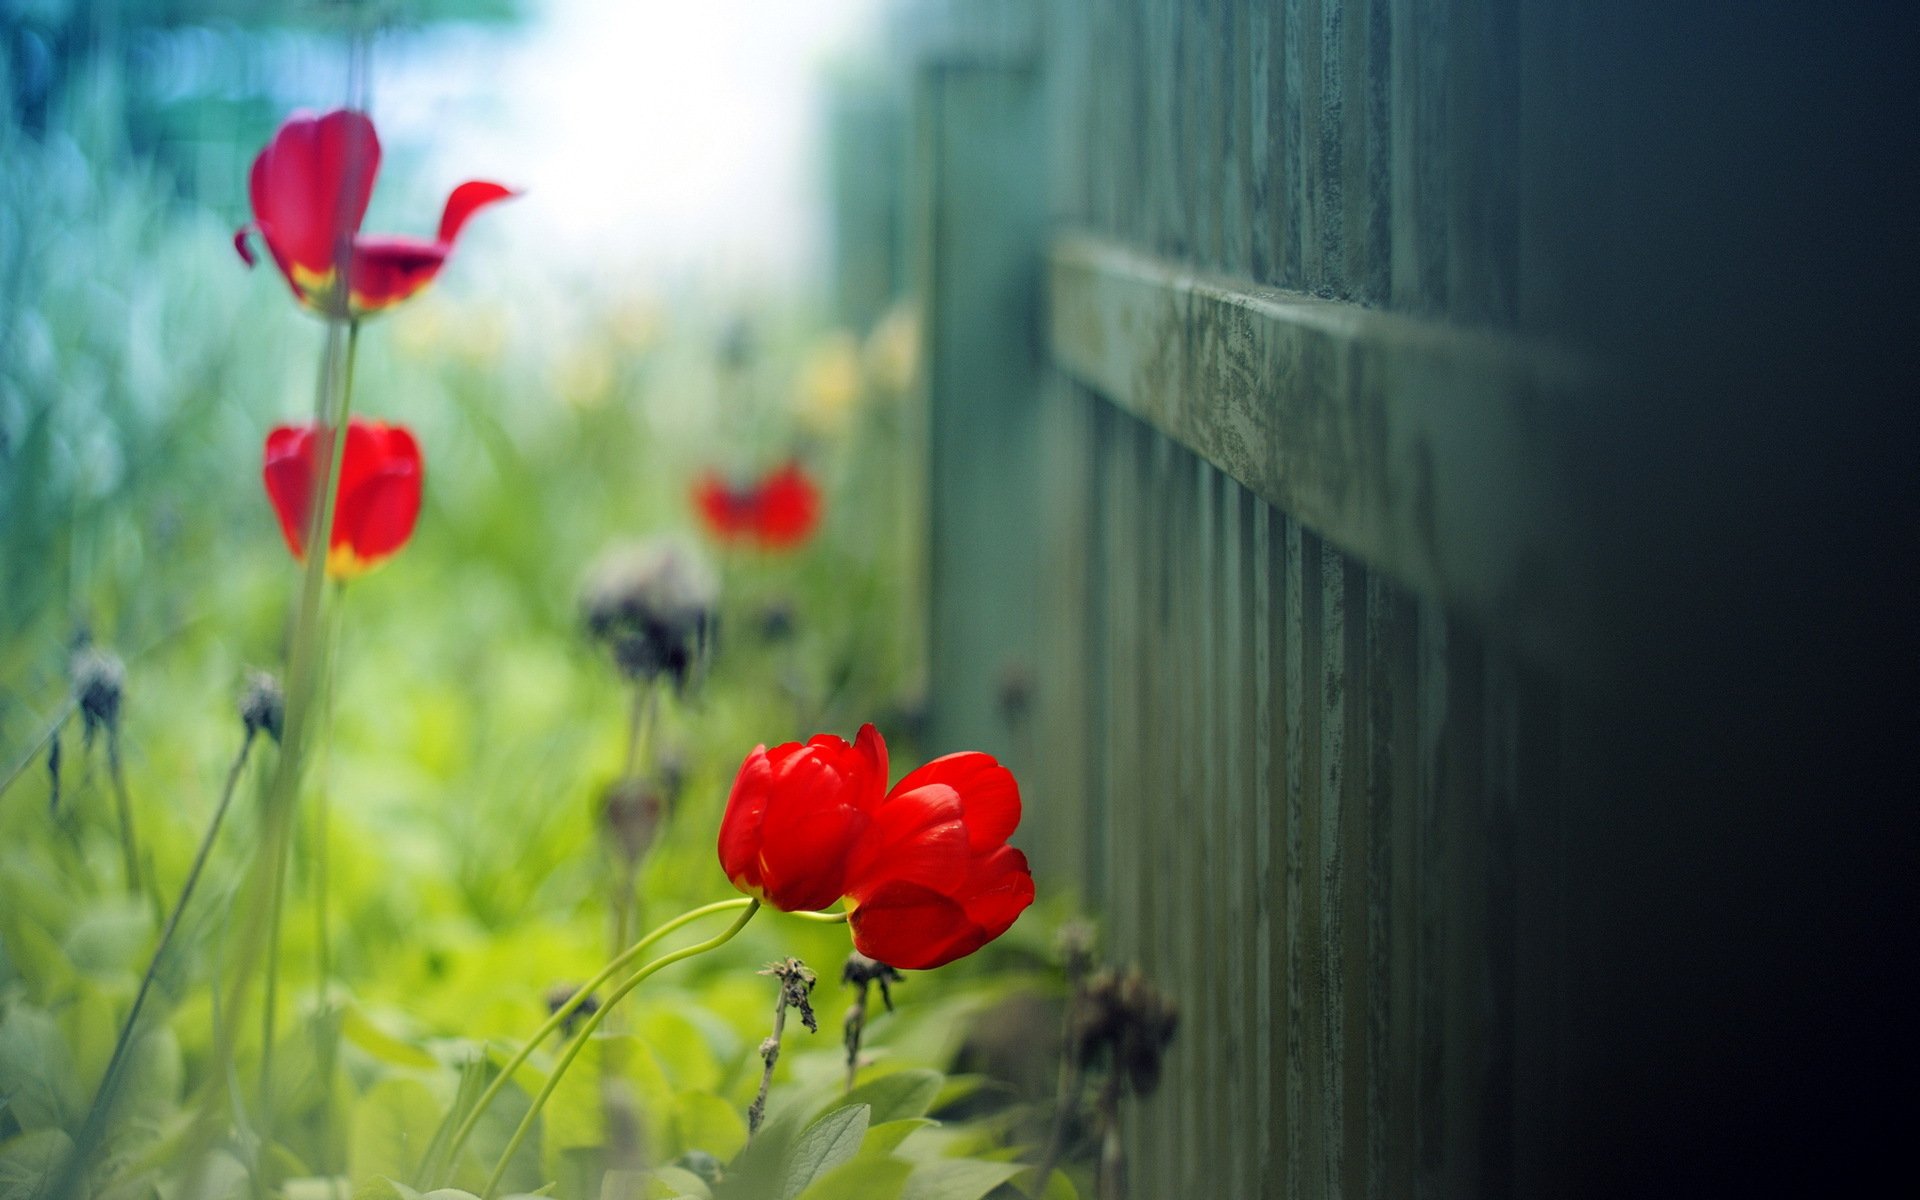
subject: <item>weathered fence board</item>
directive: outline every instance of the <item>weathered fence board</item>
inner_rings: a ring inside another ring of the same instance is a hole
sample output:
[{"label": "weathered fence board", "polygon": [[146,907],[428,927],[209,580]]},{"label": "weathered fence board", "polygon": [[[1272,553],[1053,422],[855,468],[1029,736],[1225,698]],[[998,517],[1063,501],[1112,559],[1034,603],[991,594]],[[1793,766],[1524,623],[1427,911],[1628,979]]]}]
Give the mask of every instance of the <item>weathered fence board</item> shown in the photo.
[{"label": "weathered fence board", "polygon": [[[1730,305],[1774,313],[1781,344],[1837,322],[1765,287],[1777,242],[1731,234],[1718,214],[1774,202],[1706,178],[1666,135],[1692,94],[1686,21],[1644,34],[1613,4],[1517,0],[934,0],[904,6],[913,101],[917,294],[927,309],[931,673],[935,741],[1003,752],[1024,781],[1030,813],[1021,834],[1049,888],[1077,888],[1102,924],[1110,957],[1137,961],[1179,999],[1186,1019],[1160,1095],[1126,1115],[1136,1195],[1525,1196],[1578,1190],[1571,1167],[1615,1164],[1592,1081],[1659,1078],[1651,1058],[1596,1016],[1655,1010],[1621,976],[1646,949],[1620,928],[1665,912],[1599,858],[1609,852],[1684,875],[1694,857],[1644,828],[1687,830],[1695,791],[1645,786],[1654,769],[1688,759],[1669,730],[1732,742],[1701,710],[1770,680],[1725,630],[1753,585],[1791,572],[1718,478],[1774,487],[1788,439],[1757,431],[1730,380],[1766,385],[1763,363],[1786,362],[1824,395],[1857,358],[1801,354],[1727,336]],[[1825,500],[1793,467],[1766,512],[1807,532]],[[995,682],[1012,666],[1034,683],[1031,715],[1009,723]],[[1693,482],[1727,438],[1776,450]],[[1663,97],[1624,85],[1631,64],[1663,75]],[[1627,201],[1665,240],[1607,221]],[[1669,201],[1660,173],[1689,177],[1692,205]],[[1696,299],[1674,261],[1710,286]]]}]

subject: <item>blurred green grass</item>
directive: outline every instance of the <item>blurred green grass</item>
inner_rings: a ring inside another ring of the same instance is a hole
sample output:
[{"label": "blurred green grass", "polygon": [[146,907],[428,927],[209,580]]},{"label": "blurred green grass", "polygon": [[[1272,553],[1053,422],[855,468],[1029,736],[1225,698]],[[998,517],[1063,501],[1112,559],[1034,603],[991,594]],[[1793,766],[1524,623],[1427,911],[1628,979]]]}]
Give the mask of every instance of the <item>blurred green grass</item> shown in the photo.
[{"label": "blurred green grass", "polygon": [[[462,285],[458,261],[438,290],[364,332],[355,411],[412,425],[427,455],[426,504],[407,550],[345,593],[332,736],[307,792],[327,795],[333,988],[317,995],[311,823],[299,833],[281,955],[278,1147],[254,1165],[271,1176],[395,1171],[395,1129],[429,1132],[477,1041],[522,1039],[544,1018],[550,989],[588,977],[608,957],[614,864],[598,817],[601,792],[619,771],[629,699],[611,666],[582,635],[575,594],[590,562],[612,545],[659,535],[698,539],[686,497],[696,470],[762,467],[797,449],[825,483],[827,520],[812,544],[792,555],[725,554],[721,648],[704,687],[666,705],[654,746],[684,764],[684,791],[642,874],[642,909],[652,920],[731,894],[713,848],[731,773],[752,746],[880,722],[899,774],[935,749],[914,745],[919,678],[900,586],[910,548],[889,493],[902,464],[899,373],[816,320],[809,296],[662,295],[537,278],[539,263],[486,273],[516,284],[486,295]],[[278,668],[296,575],[259,484],[260,443],[271,424],[307,417],[323,328],[295,308],[270,269],[248,273],[233,256],[228,225],[81,121],[39,137],[0,121],[0,297],[0,768],[24,755],[66,698],[67,649],[80,628],[129,659],[123,746],[146,853],[163,897],[175,896],[242,730],[233,709],[245,667]],[[151,916],[121,893],[105,765],[69,729],[59,807],[37,762],[0,799],[0,1137],[8,1163],[43,1152],[40,1130],[74,1129],[153,945]],[[828,1097],[839,1074],[837,974],[847,934],[769,913],[729,946],[648,986],[615,1028],[644,1036],[630,1072],[668,1150],[730,1151],[754,1083],[773,990],[753,969],[793,953],[820,970],[826,1030],[782,1062],[791,1096]],[[134,1147],[162,1145],[171,1115],[206,1078],[223,932],[256,832],[251,802],[271,763],[258,754],[163,983],[164,1033],[144,1043],[136,1066]],[[976,958],[903,988],[904,1011],[873,1026],[881,1066],[949,1065],[972,1012],[1031,981],[1045,960],[1048,921],[1033,916]],[[346,1048],[336,1088],[318,1087],[312,1028],[337,1023]],[[972,1140],[921,1138],[942,1155],[998,1144],[987,1127]],[[769,637],[760,616],[772,607],[792,612],[791,636]],[[241,1079],[260,1055],[257,1039],[241,1046]],[[744,320],[753,350],[728,360]]]}]

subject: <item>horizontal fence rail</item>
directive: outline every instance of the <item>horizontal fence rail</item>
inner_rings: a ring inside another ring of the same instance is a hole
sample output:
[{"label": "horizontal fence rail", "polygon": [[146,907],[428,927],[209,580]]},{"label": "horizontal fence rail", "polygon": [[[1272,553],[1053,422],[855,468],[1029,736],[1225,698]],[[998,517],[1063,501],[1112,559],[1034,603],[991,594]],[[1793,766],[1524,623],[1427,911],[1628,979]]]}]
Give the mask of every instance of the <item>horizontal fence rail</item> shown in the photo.
[{"label": "horizontal fence rail", "polygon": [[1050,254],[1048,323],[1054,358],[1063,370],[1247,485],[1256,495],[1423,594],[1467,610],[1530,652],[1556,664],[1579,658],[1589,639],[1576,601],[1589,591],[1564,480],[1568,450],[1540,414],[1576,400],[1588,374],[1569,356],[1501,336],[1211,275],[1098,238],[1074,235],[1056,242]]}]

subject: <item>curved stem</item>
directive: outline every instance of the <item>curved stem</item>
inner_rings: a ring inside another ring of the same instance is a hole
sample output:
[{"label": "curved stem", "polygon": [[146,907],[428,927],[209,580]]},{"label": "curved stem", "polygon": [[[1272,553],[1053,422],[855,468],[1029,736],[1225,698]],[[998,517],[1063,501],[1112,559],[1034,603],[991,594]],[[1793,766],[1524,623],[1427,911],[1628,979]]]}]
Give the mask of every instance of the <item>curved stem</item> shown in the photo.
[{"label": "curved stem", "polygon": [[521,1146],[547,1101],[592,1034],[618,1001],[649,977],[667,966],[716,948],[730,940],[750,921],[760,908],[760,900],[751,901],[735,922],[719,934],[705,941],[662,956],[642,968],[620,985],[588,1019],[552,1071],[513,1134],[481,1193],[483,1200],[491,1200],[509,1164]]},{"label": "curved stem", "polygon": [[848,921],[850,917],[850,911],[843,910],[838,912],[810,911],[798,911],[790,912],[786,915],[804,920],[825,924],[843,923]]},{"label": "curved stem", "polygon": [[[569,999],[552,1013],[549,1018],[505,1065],[479,1097],[452,1137],[446,1157],[447,1171],[453,1170],[461,1150],[490,1103],[534,1050],[552,1033],[562,1027],[593,991],[626,967],[646,949],[670,933],[702,917],[720,912],[749,907],[754,901],[741,897],[702,906],[682,914],[656,928],[606,965],[599,973],[578,988]],[[446,1184],[445,1179],[433,1182],[439,1187]]]}]

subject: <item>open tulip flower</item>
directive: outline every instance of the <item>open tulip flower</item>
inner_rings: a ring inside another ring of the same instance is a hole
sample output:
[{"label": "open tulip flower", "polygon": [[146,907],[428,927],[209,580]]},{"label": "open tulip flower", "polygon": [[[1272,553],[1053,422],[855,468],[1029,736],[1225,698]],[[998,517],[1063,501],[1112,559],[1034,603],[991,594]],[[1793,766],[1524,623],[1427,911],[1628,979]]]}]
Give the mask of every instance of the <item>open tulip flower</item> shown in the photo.
[{"label": "open tulip flower", "polygon": [[790,461],[758,481],[744,486],[733,486],[716,473],[707,471],[697,482],[693,491],[696,505],[711,534],[723,542],[748,542],[770,550],[789,549],[805,541],[818,525],[822,500],[818,486],[796,462]]},{"label": "open tulip flower", "polygon": [[[347,430],[326,565],[329,576],[343,580],[365,573],[398,551],[412,534],[421,501],[424,468],[420,450],[412,433],[403,426],[353,418]],[[269,433],[265,446],[263,480],[287,543],[296,560],[304,561],[305,541],[312,517],[312,504],[328,464],[319,457],[321,441],[312,425],[277,427]]]},{"label": "open tulip flower", "polygon": [[[480,208],[518,194],[500,184],[480,181],[463,182],[449,195],[434,239],[400,235],[371,235],[360,232],[382,153],[372,122],[363,112],[342,109],[319,115],[298,111],[287,119],[254,161],[249,181],[254,220],[235,233],[235,247],[249,267],[256,261],[249,238],[257,233],[298,300],[323,315],[358,318],[386,309],[414,295],[437,277],[466,221]],[[340,287],[342,265],[346,268],[346,287]]]},{"label": "open tulip flower", "polygon": [[887,763],[885,743],[873,725],[865,725],[851,745],[833,734],[752,752],[744,762],[730,793],[718,840],[721,865],[737,888],[783,911],[818,908],[844,897],[855,948],[869,957],[897,968],[928,969],[962,958],[1003,934],[1034,899],[1034,883],[1024,854],[1005,844],[1021,818],[1021,802],[1014,776],[991,756],[976,752],[952,754],[926,763],[886,791]]}]

